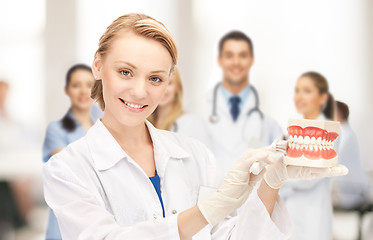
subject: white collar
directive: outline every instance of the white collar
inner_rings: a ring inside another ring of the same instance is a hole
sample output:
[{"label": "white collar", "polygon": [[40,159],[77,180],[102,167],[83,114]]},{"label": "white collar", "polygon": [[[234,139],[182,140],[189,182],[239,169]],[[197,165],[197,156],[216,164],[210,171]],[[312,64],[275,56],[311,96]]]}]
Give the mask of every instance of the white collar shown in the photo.
[{"label": "white collar", "polygon": [[[118,162],[123,159],[128,159],[129,157],[125,151],[121,148],[119,144],[100,120],[99,118],[94,125],[88,130],[86,137],[89,148],[92,155],[93,162],[96,170],[106,170],[114,166]],[[167,159],[183,159],[190,156],[186,151],[170,138],[168,134],[174,134],[165,131],[156,129],[149,121],[145,121],[153,142],[154,149],[155,157],[158,173],[162,174],[167,164]]]}]

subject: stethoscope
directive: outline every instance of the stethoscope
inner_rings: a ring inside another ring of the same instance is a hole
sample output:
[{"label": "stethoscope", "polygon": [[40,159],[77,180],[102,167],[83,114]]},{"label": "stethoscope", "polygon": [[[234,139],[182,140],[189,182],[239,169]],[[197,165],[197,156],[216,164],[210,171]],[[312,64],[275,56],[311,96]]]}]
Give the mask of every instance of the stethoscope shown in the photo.
[{"label": "stethoscope", "polygon": [[[245,122],[243,126],[242,133],[242,138],[244,139],[248,136],[245,136],[248,118],[249,119],[255,112],[260,116],[261,124],[260,134],[259,138],[250,138],[248,145],[251,147],[257,147],[261,145],[261,141],[264,136],[264,115],[262,111],[260,110],[259,105],[259,97],[256,89],[251,85],[250,84],[250,89],[254,96],[255,102],[254,107],[247,111]],[[212,105],[212,113],[209,119],[212,124],[216,124],[220,119],[220,118],[217,113],[218,102],[218,98],[217,96],[219,88],[222,84],[220,81],[214,88],[213,94]]]},{"label": "stethoscope", "polygon": [[[217,100],[217,96],[219,88],[223,84],[220,82],[215,85],[213,93],[212,106],[212,114],[211,114],[209,119],[212,124],[217,123],[219,120],[220,119],[217,113],[217,104],[218,106]],[[257,112],[262,120],[264,119],[264,115],[260,109],[259,106],[259,99],[257,91],[251,84],[249,87],[254,96],[255,100],[255,102],[254,107],[249,110],[246,115],[247,115],[246,118],[248,118],[255,112]]]}]

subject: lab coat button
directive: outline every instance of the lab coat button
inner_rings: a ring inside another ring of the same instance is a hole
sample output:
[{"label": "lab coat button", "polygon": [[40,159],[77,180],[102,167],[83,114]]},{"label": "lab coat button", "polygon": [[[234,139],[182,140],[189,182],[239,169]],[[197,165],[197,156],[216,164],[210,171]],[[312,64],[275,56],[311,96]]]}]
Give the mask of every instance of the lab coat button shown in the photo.
[{"label": "lab coat button", "polygon": [[176,214],[178,212],[176,210],[172,210],[172,214]]},{"label": "lab coat button", "polygon": [[154,219],[157,219],[157,215],[155,214],[153,214]]}]

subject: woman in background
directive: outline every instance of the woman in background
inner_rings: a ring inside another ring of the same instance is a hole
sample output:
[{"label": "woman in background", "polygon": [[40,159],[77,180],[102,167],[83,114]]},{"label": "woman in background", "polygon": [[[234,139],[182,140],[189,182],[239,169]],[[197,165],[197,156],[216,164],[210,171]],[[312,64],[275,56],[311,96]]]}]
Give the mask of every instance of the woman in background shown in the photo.
[{"label": "woman in background", "polygon": [[346,103],[336,101],[336,114],[337,120],[341,123],[340,128],[340,135],[338,143],[338,161],[349,168],[349,174],[345,176],[336,178],[333,182],[333,203],[335,207],[346,209],[353,209],[365,203],[369,200],[370,188],[368,177],[361,163],[358,139],[355,133],[351,127],[348,120],[349,118],[349,109]]},{"label": "woman in background", "polygon": [[[294,226],[292,235],[290,239],[299,240],[312,240],[316,239],[321,240],[328,240],[332,239],[332,210],[330,184],[330,178],[323,178],[309,181],[299,180],[286,182],[280,191],[280,195],[284,201],[288,209],[291,220]],[[334,111],[335,105],[333,97],[329,92],[329,87],[326,78],[319,73],[315,72],[306,72],[300,76],[296,83],[294,99],[294,103],[298,113],[302,114],[304,119],[321,120],[334,120]]]},{"label": "woman in background", "polygon": [[205,143],[207,136],[203,122],[197,116],[190,114],[185,113],[183,107],[183,88],[179,70],[176,66],[174,72],[170,80],[162,99],[160,103],[154,112],[150,115],[148,119],[156,128],[175,132],[195,138]]},{"label": "woman in background", "polygon": [[162,99],[160,103],[154,112],[149,116],[148,120],[156,127],[160,129],[176,131],[178,130],[178,126],[177,121],[184,113],[183,108],[183,93],[182,84],[178,68],[175,67],[173,75],[170,80]]},{"label": "woman in background", "polygon": [[[87,131],[102,114],[98,107],[92,104],[93,102],[90,96],[94,80],[91,69],[88,65],[78,64],[71,67],[67,72],[65,86],[65,93],[70,99],[71,105],[67,113],[61,120],[52,122],[48,125],[42,151],[44,163],[48,161],[50,157],[59,152],[69,144],[77,140],[85,135]],[[62,239],[61,236],[56,217],[51,209],[49,216],[46,237],[49,240]]]}]

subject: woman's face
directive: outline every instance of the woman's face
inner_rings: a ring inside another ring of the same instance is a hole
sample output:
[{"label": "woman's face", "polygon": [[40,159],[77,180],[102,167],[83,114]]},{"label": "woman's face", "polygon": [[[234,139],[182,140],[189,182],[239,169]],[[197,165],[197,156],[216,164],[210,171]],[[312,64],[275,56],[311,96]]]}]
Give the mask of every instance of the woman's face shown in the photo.
[{"label": "woman's face", "polygon": [[327,94],[320,94],[320,92],[313,81],[313,80],[308,77],[302,77],[297,80],[295,90],[294,101],[297,111],[304,116],[318,116],[321,112],[322,107],[326,102],[327,98]]},{"label": "woman's face", "polygon": [[168,85],[172,64],[172,60],[171,56],[165,47],[157,41],[140,36],[128,30],[115,38],[111,44],[109,49],[103,59],[96,55],[93,65],[93,67],[98,79],[102,79],[103,87],[103,94],[105,105],[103,120],[113,123],[118,123],[128,126],[136,126],[142,123],[155,109],[161,100],[164,93]]},{"label": "woman's face", "polygon": [[71,78],[69,83],[65,90],[66,94],[70,97],[72,108],[76,108],[81,110],[85,110],[89,109],[93,101],[90,96],[91,92],[91,89],[94,83],[94,79],[92,74],[89,70],[78,69],[71,74]]},{"label": "woman's face", "polygon": [[175,79],[176,78],[172,77],[169,82],[166,88],[166,90],[159,104],[160,107],[168,106],[174,102],[176,97]]}]

